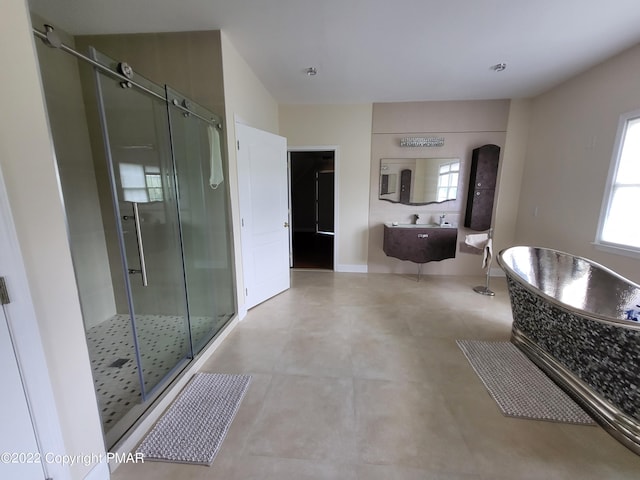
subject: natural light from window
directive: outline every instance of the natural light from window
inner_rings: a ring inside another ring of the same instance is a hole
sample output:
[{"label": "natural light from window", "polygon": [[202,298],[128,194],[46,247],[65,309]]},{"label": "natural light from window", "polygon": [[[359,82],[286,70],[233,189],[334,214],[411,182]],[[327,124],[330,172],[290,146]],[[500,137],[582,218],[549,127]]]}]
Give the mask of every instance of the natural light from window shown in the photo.
[{"label": "natural light from window", "polygon": [[598,243],[634,250],[640,252],[640,223],[637,217],[637,212],[640,205],[640,112],[636,111],[623,116],[616,143],[616,152],[620,153],[612,159],[615,164],[610,183],[607,201],[603,209],[603,215]]},{"label": "natural light from window", "polygon": [[460,165],[459,161],[445,163],[440,165],[437,190],[437,201],[439,202],[456,198],[459,173]]}]

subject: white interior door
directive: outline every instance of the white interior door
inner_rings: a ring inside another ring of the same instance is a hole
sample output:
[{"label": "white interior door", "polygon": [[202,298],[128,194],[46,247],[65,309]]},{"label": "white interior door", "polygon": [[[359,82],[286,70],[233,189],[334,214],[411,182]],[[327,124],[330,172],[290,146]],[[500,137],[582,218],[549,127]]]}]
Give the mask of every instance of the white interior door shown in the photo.
[{"label": "white interior door", "polygon": [[0,479],[35,479],[54,478],[58,480],[67,480],[71,478],[68,465],[63,465],[59,462],[47,462],[43,458],[41,463],[29,463],[34,457],[27,454],[49,453],[56,456],[65,453],[54,397],[49,378],[35,313],[30,294],[23,260],[14,224],[2,171],[0,171],[0,275],[6,282],[6,295],[0,307],[0,383],[3,392],[0,404],[0,454],[9,455],[0,461]]},{"label": "white interior door", "polygon": [[246,307],[250,308],[285,290],[290,287],[289,255],[289,230],[287,152],[286,138],[241,124],[236,122],[236,133],[238,153],[239,198],[242,230],[241,238]]},{"label": "white interior door", "polygon": [[0,383],[3,387],[3,400],[0,412],[0,451],[3,456],[0,462],[0,478],[9,479],[42,480],[45,476],[42,465],[46,460],[41,457],[35,435],[30,412],[27,401],[5,314],[4,308],[0,306]]}]

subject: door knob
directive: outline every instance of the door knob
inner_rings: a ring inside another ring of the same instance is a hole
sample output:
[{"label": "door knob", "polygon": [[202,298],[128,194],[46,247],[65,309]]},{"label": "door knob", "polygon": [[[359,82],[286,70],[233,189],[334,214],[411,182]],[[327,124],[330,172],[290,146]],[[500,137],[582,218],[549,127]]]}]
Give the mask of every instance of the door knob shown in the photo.
[{"label": "door knob", "polygon": [[289,228],[289,222],[286,222],[285,220],[284,225],[285,228]]}]

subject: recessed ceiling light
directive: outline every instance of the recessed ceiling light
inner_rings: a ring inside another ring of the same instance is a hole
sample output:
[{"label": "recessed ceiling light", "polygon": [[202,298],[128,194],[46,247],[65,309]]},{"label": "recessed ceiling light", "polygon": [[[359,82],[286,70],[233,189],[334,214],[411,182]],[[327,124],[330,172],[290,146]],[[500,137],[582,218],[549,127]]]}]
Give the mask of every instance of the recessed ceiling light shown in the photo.
[{"label": "recessed ceiling light", "polygon": [[305,73],[309,76],[313,76],[317,75],[317,69],[314,67],[308,67],[305,71]]},{"label": "recessed ceiling light", "polygon": [[507,64],[503,62],[504,63],[499,63],[494,65],[490,67],[491,69],[497,72],[501,72],[505,70],[507,66]]}]

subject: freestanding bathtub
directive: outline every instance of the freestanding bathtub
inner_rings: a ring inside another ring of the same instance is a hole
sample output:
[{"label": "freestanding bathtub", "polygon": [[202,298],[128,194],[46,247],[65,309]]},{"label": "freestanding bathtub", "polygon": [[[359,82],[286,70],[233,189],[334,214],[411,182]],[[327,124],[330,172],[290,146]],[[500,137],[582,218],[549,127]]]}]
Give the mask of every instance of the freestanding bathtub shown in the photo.
[{"label": "freestanding bathtub", "polygon": [[640,322],[632,319],[640,317],[640,286],[626,279],[607,268],[587,259],[550,249],[525,246],[516,246],[500,251],[497,261],[506,274],[513,316],[512,341],[519,348],[589,412],[614,437],[636,453],[640,455]]}]

